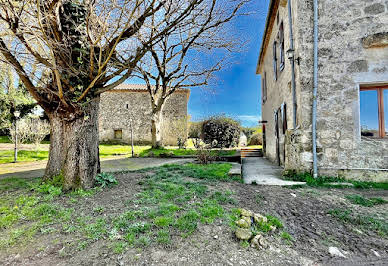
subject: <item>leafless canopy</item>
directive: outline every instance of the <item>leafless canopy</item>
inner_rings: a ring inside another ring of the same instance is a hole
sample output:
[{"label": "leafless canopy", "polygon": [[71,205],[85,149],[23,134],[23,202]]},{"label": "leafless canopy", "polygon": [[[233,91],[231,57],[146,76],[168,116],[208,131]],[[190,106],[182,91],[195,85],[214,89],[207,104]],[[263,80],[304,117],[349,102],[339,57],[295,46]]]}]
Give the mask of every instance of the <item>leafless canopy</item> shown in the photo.
[{"label": "leafless canopy", "polygon": [[[70,118],[82,113],[82,106],[102,92],[125,81],[130,75],[136,64],[144,55],[160,38],[179,27],[182,23],[204,0],[44,0],[0,0],[0,59],[13,66],[22,81],[30,93],[47,112],[59,112]],[[32,65],[39,67],[33,69]]]},{"label": "leafless canopy", "polygon": [[[184,23],[179,24],[174,31],[164,34],[159,40],[146,54],[137,65],[136,72],[136,76],[142,79],[147,83],[149,91],[151,95],[153,107],[157,109],[176,89],[195,87],[207,85],[214,72],[218,71],[225,65],[228,52],[234,51],[240,43],[229,24],[235,17],[242,14],[241,9],[249,0],[210,0],[202,2],[184,19]],[[151,38],[160,31],[155,25],[155,31],[151,31],[149,38]]]}]

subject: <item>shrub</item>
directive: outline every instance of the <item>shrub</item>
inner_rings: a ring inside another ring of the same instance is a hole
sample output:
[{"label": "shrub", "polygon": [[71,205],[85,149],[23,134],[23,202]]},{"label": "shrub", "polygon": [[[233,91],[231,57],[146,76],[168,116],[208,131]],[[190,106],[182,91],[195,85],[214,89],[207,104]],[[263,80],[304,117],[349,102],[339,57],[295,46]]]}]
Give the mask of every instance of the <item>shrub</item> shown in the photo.
[{"label": "shrub", "polygon": [[185,149],[187,144],[186,143],[186,139],[179,137],[177,139],[177,144],[180,150],[181,149]]},{"label": "shrub", "polygon": [[211,161],[215,159],[214,158],[212,155],[210,150],[201,148],[197,152],[197,160],[198,160],[200,164],[207,164]]},{"label": "shrub", "polygon": [[202,138],[205,143],[209,145],[213,148],[225,148],[233,147],[237,146],[239,141],[240,135],[240,126],[238,122],[232,119],[225,116],[219,116],[217,117],[213,117],[203,122],[202,129]]},{"label": "shrub", "polygon": [[98,186],[103,187],[108,187],[110,186],[118,183],[116,179],[113,174],[107,173],[99,173],[95,179]]},{"label": "shrub", "polygon": [[257,133],[257,134],[252,135],[249,141],[248,145],[262,145],[263,139],[262,135],[261,133]]},{"label": "shrub", "polygon": [[193,123],[193,122],[190,124],[188,137],[192,139],[193,141],[194,147],[197,149],[199,149],[201,145],[201,138],[202,124],[201,122],[197,122]]}]

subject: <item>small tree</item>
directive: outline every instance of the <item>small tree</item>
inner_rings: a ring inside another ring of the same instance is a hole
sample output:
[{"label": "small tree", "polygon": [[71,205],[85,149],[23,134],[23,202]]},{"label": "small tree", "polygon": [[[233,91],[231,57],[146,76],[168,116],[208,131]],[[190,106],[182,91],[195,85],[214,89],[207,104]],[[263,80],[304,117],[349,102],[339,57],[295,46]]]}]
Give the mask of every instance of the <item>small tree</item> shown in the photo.
[{"label": "small tree", "polygon": [[[33,142],[37,147],[50,132],[50,127],[49,123],[39,118],[26,117],[18,121],[17,130],[18,143]],[[15,142],[15,136],[16,134],[14,125],[9,128],[10,134],[10,138],[13,143]]]},{"label": "small tree", "polygon": [[28,142],[30,139],[31,135],[29,119],[28,118],[24,118],[22,119],[13,121],[15,122],[13,123],[17,123],[17,129],[15,132],[15,124],[9,127],[10,139],[14,144],[16,139],[15,137],[17,136],[17,138],[18,144],[22,144]]},{"label": "small tree", "polygon": [[[208,1],[203,1],[195,7],[190,15],[186,17],[176,30],[164,35],[157,44],[152,47],[148,53],[139,62],[136,70],[137,76],[145,81],[150,95],[152,111],[151,118],[152,146],[156,148],[163,145],[161,128],[162,122],[162,111],[166,101],[174,92],[180,89],[193,88],[208,85],[210,79],[214,77],[215,72],[221,70],[224,65],[226,58],[230,58],[230,52],[239,48],[236,36],[227,26],[235,17],[240,15],[242,7],[250,0],[221,1],[223,0],[210,0]],[[158,32],[158,25],[153,26]],[[152,38],[154,32],[150,32]],[[211,56],[208,52],[212,52]]]},{"label": "small tree", "polygon": [[239,142],[240,134],[240,124],[236,121],[228,117],[224,116],[215,116],[203,122],[202,131],[202,138],[206,144],[210,145],[213,148],[228,148],[237,146]]},{"label": "small tree", "polygon": [[31,130],[30,141],[33,143],[38,147],[39,145],[50,132],[50,124],[46,121],[39,118],[30,118],[28,123],[30,124],[30,132]]},{"label": "small tree", "polygon": [[189,128],[189,132],[188,137],[192,139],[194,146],[197,149],[199,149],[201,145],[201,136],[202,126],[202,122],[191,122]]}]

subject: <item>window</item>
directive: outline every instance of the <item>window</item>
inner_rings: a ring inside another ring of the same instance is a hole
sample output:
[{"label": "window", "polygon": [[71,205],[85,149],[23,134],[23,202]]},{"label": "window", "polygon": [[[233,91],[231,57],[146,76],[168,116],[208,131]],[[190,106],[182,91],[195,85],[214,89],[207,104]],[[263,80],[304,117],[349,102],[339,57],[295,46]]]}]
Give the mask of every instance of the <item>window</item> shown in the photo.
[{"label": "window", "polygon": [[120,129],[116,130],[114,130],[114,139],[122,139],[122,130]]},{"label": "window", "polygon": [[388,136],[388,84],[383,86],[365,86],[361,87],[360,92],[360,115],[361,131],[361,135],[365,137],[380,138],[384,138]]},{"label": "window", "polygon": [[288,127],[287,122],[287,106],[285,102],[282,106],[282,120],[283,124],[282,126],[283,134],[285,134],[287,130]]},{"label": "window", "polygon": [[285,61],[284,44],[284,29],[283,22],[281,22],[279,30],[279,40],[280,48],[280,64],[279,68],[282,72],[285,66]]},{"label": "window", "polygon": [[262,102],[264,103],[267,99],[267,81],[266,72],[264,72],[264,76],[262,78]]},{"label": "window", "polygon": [[273,60],[274,76],[274,80],[277,80],[277,45],[276,40],[273,45]]}]

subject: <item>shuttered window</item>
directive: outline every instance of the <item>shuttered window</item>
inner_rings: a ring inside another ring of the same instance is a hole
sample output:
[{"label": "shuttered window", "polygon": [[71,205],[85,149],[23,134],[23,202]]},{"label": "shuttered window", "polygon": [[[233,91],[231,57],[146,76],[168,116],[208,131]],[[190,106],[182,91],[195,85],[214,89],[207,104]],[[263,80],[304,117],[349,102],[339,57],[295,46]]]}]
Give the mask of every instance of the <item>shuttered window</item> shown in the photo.
[{"label": "shuttered window", "polygon": [[267,75],[265,71],[264,74],[262,78],[262,102],[265,103],[267,99],[267,77],[266,77]]},{"label": "shuttered window", "polygon": [[273,45],[273,66],[274,76],[274,80],[277,80],[277,42],[275,41]]},{"label": "shuttered window", "polygon": [[284,31],[283,22],[281,22],[279,30],[279,44],[280,54],[280,63],[279,67],[280,71],[284,71],[283,70],[285,66],[285,60],[284,43]]}]

